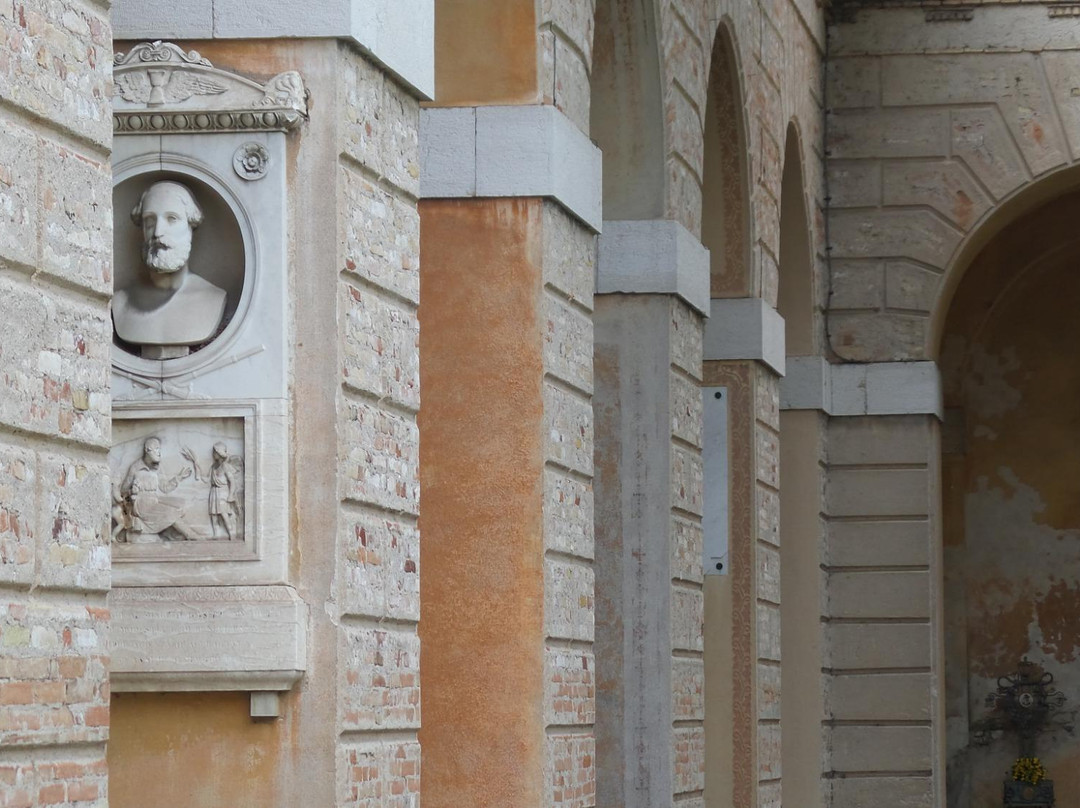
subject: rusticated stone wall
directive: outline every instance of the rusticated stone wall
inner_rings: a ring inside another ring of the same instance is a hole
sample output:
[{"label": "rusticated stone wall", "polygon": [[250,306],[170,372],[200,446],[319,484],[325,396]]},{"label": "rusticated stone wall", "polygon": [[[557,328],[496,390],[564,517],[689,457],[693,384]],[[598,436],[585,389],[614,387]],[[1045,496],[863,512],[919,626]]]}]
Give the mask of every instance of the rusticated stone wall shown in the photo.
[{"label": "rusticated stone wall", "polygon": [[107,804],[105,752],[109,720],[107,589],[109,585],[109,472],[105,461],[111,433],[109,382],[111,339],[108,303],[112,290],[111,235],[111,38],[107,1],[75,5],[51,0],[23,0],[0,7],[0,345],[0,804],[7,806],[74,806],[102,808]]},{"label": "rusticated stone wall", "polygon": [[1080,55],[1075,39],[1075,18],[1054,14],[1060,3],[989,4],[969,9],[965,19],[935,21],[924,8],[900,7],[862,10],[833,24],[828,72],[830,235],[833,263],[829,318],[829,342],[838,355],[850,361],[900,361],[936,357],[942,314],[969,256],[964,252],[1002,205],[1040,178],[1051,176],[1073,164],[1080,139],[1080,97],[1073,92]]},{"label": "rusticated stone wall", "polygon": [[338,658],[338,806],[416,806],[420,790],[420,749],[415,735],[420,726],[420,644],[416,626],[420,613],[419,468],[417,415],[420,405],[418,298],[419,294],[419,101],[351,47],[339,46],[339,82],[334,112],[341,116],[338,131],[338,327],[340,375],[337,398],[338,434],[338,489],[341,499],[333,593],[337,612]]}]

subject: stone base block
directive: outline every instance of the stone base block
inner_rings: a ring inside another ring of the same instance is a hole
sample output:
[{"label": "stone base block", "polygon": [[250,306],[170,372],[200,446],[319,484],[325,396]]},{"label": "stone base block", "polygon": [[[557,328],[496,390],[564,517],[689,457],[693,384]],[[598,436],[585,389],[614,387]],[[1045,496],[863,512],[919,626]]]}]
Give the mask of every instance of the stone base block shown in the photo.
[{"label": "stone base block", "polygon": [[306,669],[306,639],[307,607],[290,586],[233,586],[221,587],[126,588],[113,590],[108,596],[111,613],[112,661],[111,683],[113,692],[152,691],[289,690]]}]

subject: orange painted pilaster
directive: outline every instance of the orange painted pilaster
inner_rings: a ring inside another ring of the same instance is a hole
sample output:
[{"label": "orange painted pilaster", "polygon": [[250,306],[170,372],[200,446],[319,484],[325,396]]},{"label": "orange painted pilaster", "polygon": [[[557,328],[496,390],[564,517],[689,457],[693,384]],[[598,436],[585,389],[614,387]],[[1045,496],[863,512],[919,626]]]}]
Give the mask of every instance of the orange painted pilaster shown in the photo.
[{"label": "orange painted pilaster", "polygon": [[539,806],[543,804],[545,743],[544,711],[543,352],[540,321],[542,204],[541,200],[432,200],[421,202],[421,375],[425,393],[420,417],[422,509],[421,663],[423,728],[420,733],[425,808],[457,808],[461,806]]},{"label": "orange painted pilaster", "polygon": [[536,2],[531,0],[440,0],[436,4],[436,35],[435,48],[436,72],[436,103],[441,106],[470,106],[488,104],[535,104],[539,99]]}]

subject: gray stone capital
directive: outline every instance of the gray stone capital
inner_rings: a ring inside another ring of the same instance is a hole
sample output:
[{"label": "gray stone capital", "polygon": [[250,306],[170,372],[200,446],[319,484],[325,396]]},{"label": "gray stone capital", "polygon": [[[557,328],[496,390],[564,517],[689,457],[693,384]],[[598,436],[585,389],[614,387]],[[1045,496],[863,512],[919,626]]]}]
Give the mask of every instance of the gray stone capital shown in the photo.
[{"label": "gray stone capital", "polygon": [[760,361],[782,377],[785,373],[785,323],[779,313],[760,298],[711,299],[711,317],[706,321],[704,337],[704,360],[751,360]]},{"label": "gray stone capital", "polygon": [[676,295],[701,314],[708,316],[710,311],[709,287],[710,281],[709,252],[698,239],[676,220],[605,221],[599,243],[596,283],[596,293],[665,294]]},{"label": "gray stone capital", "polygon": [[943,419],[944,410],[939,368],[932,361],[855,364],[830,364],[822,357],[787,357],[787,373],[780,386],[781,410],[820,410],[831,416],[851,416],[923,414]]},{"label": "gray stone capital", "polygon": [[556,201],[595,232],[602,230],[602,156],[600,151],[580,129],[562,112],[550,105],[423,108],[420,121],[421,198],[489,198],[544,197]]}]

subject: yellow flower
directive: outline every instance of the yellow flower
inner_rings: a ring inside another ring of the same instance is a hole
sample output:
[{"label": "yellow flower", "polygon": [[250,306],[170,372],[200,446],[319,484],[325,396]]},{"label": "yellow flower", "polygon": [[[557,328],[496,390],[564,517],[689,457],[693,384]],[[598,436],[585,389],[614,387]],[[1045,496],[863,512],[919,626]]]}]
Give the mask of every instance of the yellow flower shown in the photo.
[{"label": "yellow flower", "polygon": [[1028,783],[1032,785],[1037,785],[1048,776],[1045,768],[1039,758],[1035,757],[1024,757],[1016,760],[1012,767],[1011,773],[1014,780]]}]

